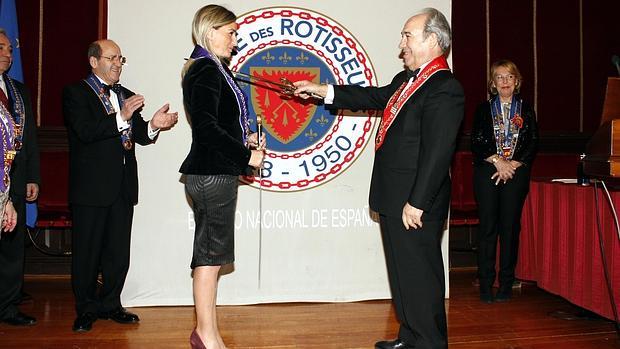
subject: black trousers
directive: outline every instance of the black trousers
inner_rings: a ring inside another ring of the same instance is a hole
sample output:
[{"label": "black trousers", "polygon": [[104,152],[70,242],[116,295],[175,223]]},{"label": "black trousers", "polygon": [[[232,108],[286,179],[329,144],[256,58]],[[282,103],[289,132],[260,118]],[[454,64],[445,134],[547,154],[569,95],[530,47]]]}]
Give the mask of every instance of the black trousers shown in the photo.
[{"label": "black trousers", "polygon": [[25,206],[25,198],[14,197],[13,203],[18,215],[17,225],[14,231],[9,233],[2,233],[2,237],[0,240],[0,319],[9,318],[15,315],[18,311],[17,306],[21,299],[21,291],[23,283],[24,267],[24,255],[26,227]]},{"label": "black trousers", "polygon": [[393,302],[400,325],[399,338],[408,344],[416,348],[447,348],[447,329],[444,300],[445,288],[444,269],[440,242],[445,221],[425,221],[422,215],[423,227],[416,230],[412,229],[406,230],[400,217],[391,217],[380,215],[380,223],[389,281]]},{"label": "black trousers", "polygon": [[478,207],[480,223],[478,230],[478,274],[481,291],[489,293],[496,277],[496,271],[497,243],[499,235],[500,253],[500,267],[499,276],[500,290],[506,290],[512,287],[515,276],[515,269],[518,255],[519,235],[521,227],[520,221],[523,206],[529,190],[530,172],[529,168],[522,166],[517,169],[514,177],[505,184],[501,183],[497,185],[490,177],[497,171],[492,164],[475,165],[473,175],[474,191]]},{"label": "black trousers", "polygon": [[[131,230],[133,214],[133,205],[125,195],[121,194],[111,206],[103,207],[72,205],[72,283],[75,300],[76,311],[78,315],[88,312],[94,313],[111,311],[121,306],[120,298],[129,266]],[[103,285],[97,294],[97,279],[100,270],[102,275]]]}]

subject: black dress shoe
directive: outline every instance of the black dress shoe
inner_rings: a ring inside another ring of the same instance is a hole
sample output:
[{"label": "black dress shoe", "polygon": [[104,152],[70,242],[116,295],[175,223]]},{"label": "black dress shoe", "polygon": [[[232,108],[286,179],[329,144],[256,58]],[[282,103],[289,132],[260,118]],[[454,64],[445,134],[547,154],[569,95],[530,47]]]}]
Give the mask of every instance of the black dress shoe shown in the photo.
[{"label": "black dress shoe", "polygon": [[19,312],[16,313],[16,314],[10,317],[2,319],[1,321],[8,324],[15,326],[31,326],[37,323],[36,319],[23,313]]},{"label": "black dress shoe", "polygon": [[505,302],[511,299],[512,297],[512,288],[513,282],[509,282],[511,283],[503,283],[505,284],[500,283],[500,286],[495,298],[497,302]]},{"label": "black dress shoe", "polygon": [[487,304],[491,304],[495,301],[494,300],[492,293],[481,293],[480,296],[480,301]]},{"label": "black dress shoe", "polygon": [[512,297],[512,293],[509,291],[505,292],[498,292],[495,298],[495,301],[498,302],[505,302],[509,301]]},{"label": "black dress shoe", "polygon": [[130,312],[121,307],[109,312],[105,312],[99,313],[99,319],[110,319],[118,323],[125,324],[139,323],[140,319],[137,315]]},{"label": "black dress shoe", "polygon": [[396,340],[386,341],[380,341],[375,343],[375,348],[378,349],[413,349],[414,347],[408,345],[400,339],[394,339]]},{"label": "black dress shoe", "polygon": [[76,332],[87,332],[91,330],[92,328],[92,324],[97,320],[97,316],[93,313],[88,312],[78,316],[75,320],[72,329]]}]

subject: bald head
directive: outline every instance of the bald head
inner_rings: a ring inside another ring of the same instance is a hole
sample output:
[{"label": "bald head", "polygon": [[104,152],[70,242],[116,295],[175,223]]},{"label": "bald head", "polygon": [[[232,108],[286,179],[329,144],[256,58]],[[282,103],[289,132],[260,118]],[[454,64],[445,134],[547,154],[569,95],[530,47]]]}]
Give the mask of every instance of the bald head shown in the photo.
[{"label": "bald head", "polygon": [[102,52],[102,47],[105,46],[112,45],[118,47],[118,45],[112,40],[105,39],[101,39],[93,42],[88,46],[88,50],[87,52],[88,58],[93,57],[98,58],[101,56]]},{"label": "bald head", "polygon": [[425,37],[431,34],[435,34],[437,39],[438,44],[443,53],[445,54],[449,51],[451,44],[451,29],[449,23],[444,15],[438,10],[434,8],[425,8],[419,12],[416,16],[412,17],[422,16],[424,19],[424,28],[423,30]]},{"label": "bald head", "polygon": [[116,83],[120,80],[120,76],[122,72],[122,55],[120,47],[113,41],[105,39],[107,40],[98,40],[90,44],[88,48],[88,57],[92,72],[105,82],[107,84],[111,85]]},{"label": "bald head", "polygon": [[401,34],[401,40],[399,46],[401,50],[401,56],[405,64],[410,70],[414,70],[418,68],[423,64],[439,56],[446,54],[450,46],[450,29],[444,16],[438,11],[434,9],[425,9],[408,19],[403,28]]}]

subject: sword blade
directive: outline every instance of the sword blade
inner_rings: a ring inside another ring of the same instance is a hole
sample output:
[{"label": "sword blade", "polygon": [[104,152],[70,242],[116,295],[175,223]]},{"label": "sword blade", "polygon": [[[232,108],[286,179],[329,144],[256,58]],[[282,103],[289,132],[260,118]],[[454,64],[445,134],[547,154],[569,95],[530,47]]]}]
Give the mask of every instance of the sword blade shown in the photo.
[{"label": "sword blade", "polygon": [[233,70],[233,74],[253,80],[267,83],[280,88],[284,90],[285,91],[291,91],[295,89],[296,88],[292,85],[285,84],[267,79],[244,73],[238,72],[234,72]]}]

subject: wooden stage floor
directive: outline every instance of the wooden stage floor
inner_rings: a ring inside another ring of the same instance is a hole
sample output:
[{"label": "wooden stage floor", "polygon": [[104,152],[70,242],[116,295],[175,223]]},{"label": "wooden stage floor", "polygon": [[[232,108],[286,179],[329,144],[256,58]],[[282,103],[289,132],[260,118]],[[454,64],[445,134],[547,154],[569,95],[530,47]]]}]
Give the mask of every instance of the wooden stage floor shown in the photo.
[{"label": "wooden stage floor", "polygon": [[[488,305],[479,302],[476,288],[471,285],[475,272],[471,270],[451,271],[452,298],[446,302],[448,311],[450,348],[463,349],[518,348],[522,349],[573,348],[620,348],[620,344],[612,322],[601,319],[579,320],[564,320],[549,316],[551,312],[559,310],[571,312],[577,309],[563,299],[544,292],[533,285],[524,285],[511,302]],[[252,348],[273,349],[296,348],[372,348],[375,341],[396,336],[397,326],[389,301],[370,301],[349,303],[311,303],[273,304],[250,306],[224,306],[218,308],[218,318],[223,337],[229,348]],[[37,317],[39,323],[33,327],[21,328],[0,324],[0,348],[116,348],[189,348],[188,339],[195,322],[192,307],[151,307],[130,309],[141,317],[141,323],[134,325],[121,325],[108,320],[100,320],[95,323],[91,332],[80,334],[73,333],[70,328],[75,317],[69,277],[26,277],[25,290],[33,295],[34,300],[21,306],[23,312]],[[491,324],[483,327],[482,322]]]}]

